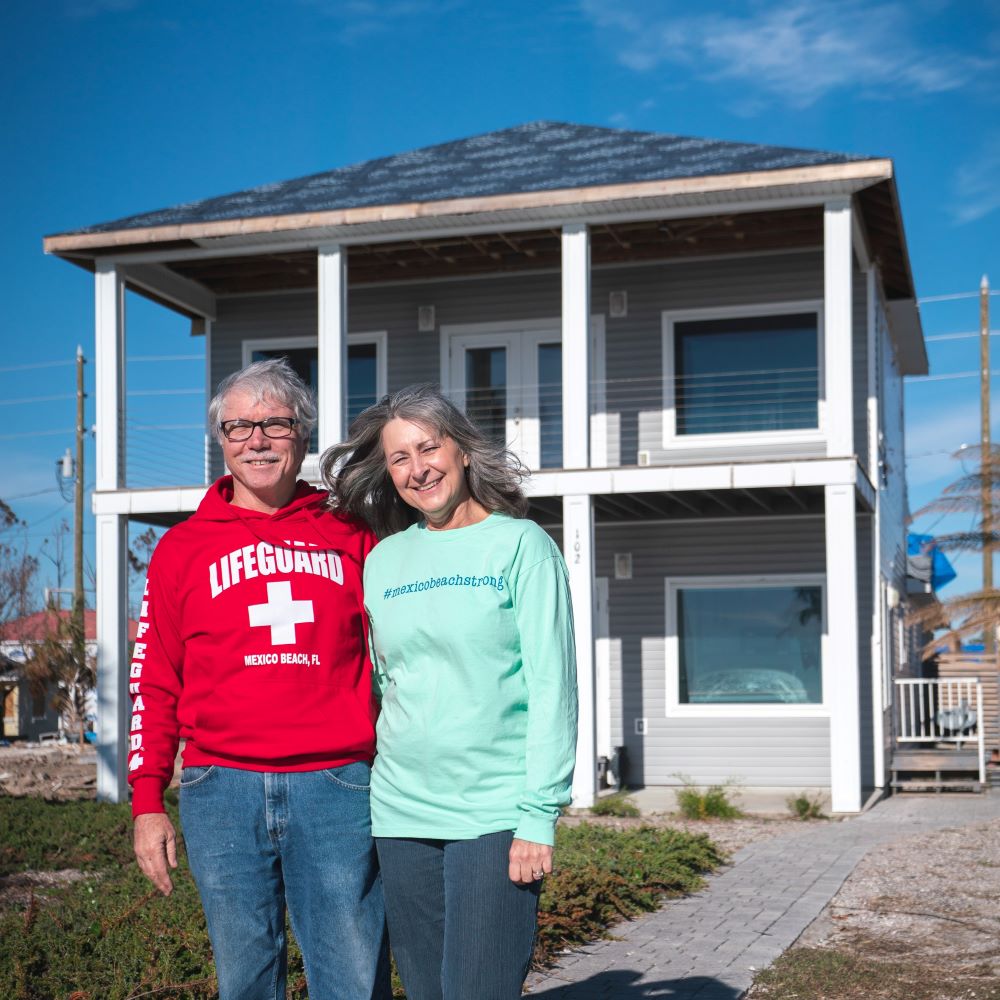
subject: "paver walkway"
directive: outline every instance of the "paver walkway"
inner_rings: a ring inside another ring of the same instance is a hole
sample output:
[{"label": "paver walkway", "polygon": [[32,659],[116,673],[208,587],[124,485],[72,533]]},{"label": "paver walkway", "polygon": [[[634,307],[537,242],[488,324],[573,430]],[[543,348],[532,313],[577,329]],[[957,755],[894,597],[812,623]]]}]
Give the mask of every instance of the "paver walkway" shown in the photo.
[{"label": "paver walkway", "polygon": [[706,889],[692,896],[667,902],[659,912],[614,927],[615,940],[601,941],[564,955],[554,969],[528,977],[529,994],[559,1000],[666,998],[680,1000],[737,1000],[751,984],[755,969],[766,967],[785,951],[825,907],[870,848],[910,835],[937,829],[960,827],[1000,817],[1000,789],[981,795],[896,795],[857,817],[836,823],[803,824],[802,830],[749,845],[735,854],[730,865],[709,879]]}]

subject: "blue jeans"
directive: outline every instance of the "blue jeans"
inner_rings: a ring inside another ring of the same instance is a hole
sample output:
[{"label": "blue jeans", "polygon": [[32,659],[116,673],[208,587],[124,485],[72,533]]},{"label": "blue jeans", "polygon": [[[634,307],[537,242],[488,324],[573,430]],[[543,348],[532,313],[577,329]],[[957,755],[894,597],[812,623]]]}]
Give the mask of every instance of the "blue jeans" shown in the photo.
[{"label": "blue jeans", "polygon": [[203,903],[216,964],[220,1000],[284,1000],[287,959],[285,928],[286,902],[294,934],[302,950],[310,1000],[388,1000],[390,993],[382,891],[370,829],[368,764],[357,762],[334,769],[294,773],[256,772],[217,766],[185,768],[182,774],[180,798],[182,827],[189,863]]},{"label": "blue jeans", "polygon": [[539,885],[519,886],[509,880],[508,869],[512,832],[488,834],[473,840],[436,840],[401,838],[376,838],[384,889],[391,948],[409,1000],[518,1000],[530,963],[535,934]]}]

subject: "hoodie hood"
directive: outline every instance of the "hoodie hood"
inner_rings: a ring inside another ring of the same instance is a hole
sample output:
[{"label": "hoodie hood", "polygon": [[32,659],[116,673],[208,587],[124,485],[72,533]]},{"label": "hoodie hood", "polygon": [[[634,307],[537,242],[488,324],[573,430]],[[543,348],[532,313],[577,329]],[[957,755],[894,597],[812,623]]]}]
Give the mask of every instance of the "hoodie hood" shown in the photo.
[{"label": "hoodie hood", "polygon": [[356,539],[359,530],[366,530],[362,522],[348,515],[329,511],[326,506],[328,493],[301,480],[297,481],[295,491],[289,503],[273,514],[269,514],[236,506],[231,502],[234,495],[232,475],[226,475],[217,480],[209,489],[191,520],[218,522],[239,522],[257,539],[282,546],[291,525],[304,522],[333,549],[342,549],[347,541]]}]

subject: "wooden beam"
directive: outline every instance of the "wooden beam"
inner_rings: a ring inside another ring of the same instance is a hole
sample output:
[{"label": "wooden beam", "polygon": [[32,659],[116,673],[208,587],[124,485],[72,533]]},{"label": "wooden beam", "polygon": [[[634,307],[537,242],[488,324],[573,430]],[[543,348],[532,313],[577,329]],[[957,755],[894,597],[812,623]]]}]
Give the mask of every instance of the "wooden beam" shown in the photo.
[{"label": "wooden beam", "polygon": [[193,315],[211,320],[216,318],[216,296],[201,283],[182,276],[177,271],[160,264],[130,264],[119,269],[127,286],[150,293],[159,301],[172,306],[185,315]]}]

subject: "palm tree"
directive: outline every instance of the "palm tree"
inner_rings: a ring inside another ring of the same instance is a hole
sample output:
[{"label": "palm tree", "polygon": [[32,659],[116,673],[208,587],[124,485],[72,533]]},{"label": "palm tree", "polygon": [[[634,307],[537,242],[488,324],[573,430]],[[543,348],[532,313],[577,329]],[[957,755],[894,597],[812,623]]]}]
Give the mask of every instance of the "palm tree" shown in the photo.
[{"label": "palm tree", "polygon": [[[1000,549],[1000,533],[994,513],[996,503],[994,498],[1000,486],[1000,446],[991,446],[984,456],[981,448],[965,448],[959,453],[963,458],[972,453],[980,461],[976,468],[945,488],[940,496],[913,514],[913,518],[932,513],[950,514],[961,513],[971,514],[974,520],[969,529],[936,536],[936,544],[943,551],[988,553],[990,557]],[[1000,589],[990,586],[982,586],[978,589],[911,612],[910,621],[931,631],[945,629],[931,644],[939,645],[943,642],[957,649],[964,640],[982,635],[986,641],[987,652],[992,652],[1000,618]]]}]

